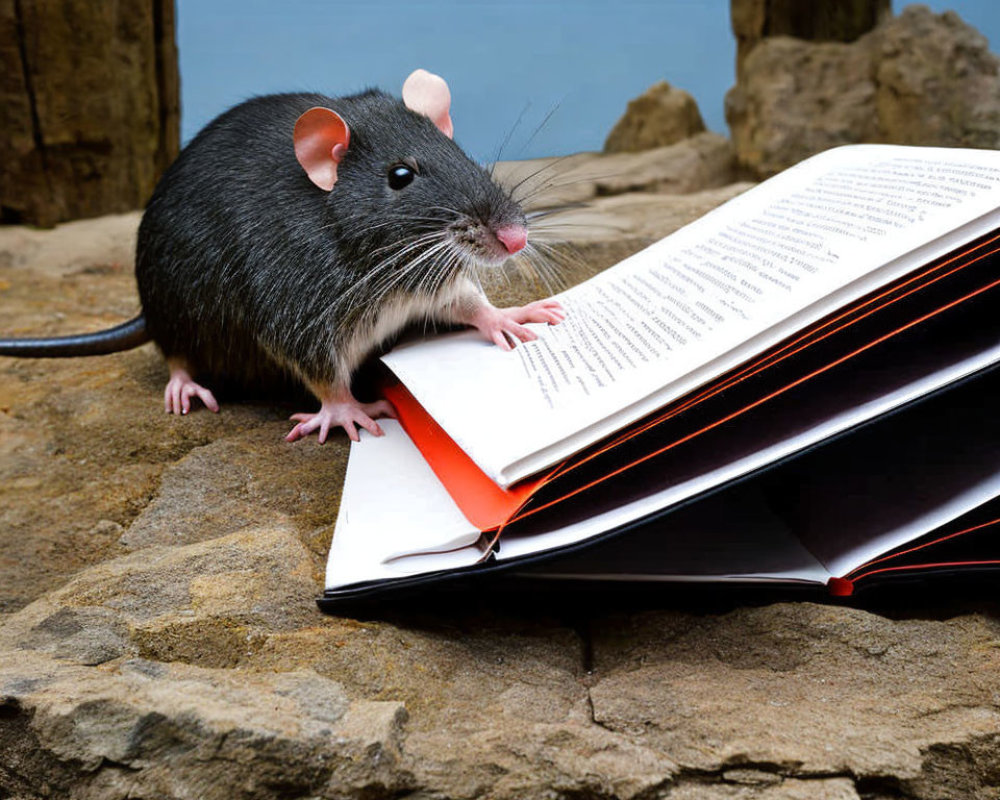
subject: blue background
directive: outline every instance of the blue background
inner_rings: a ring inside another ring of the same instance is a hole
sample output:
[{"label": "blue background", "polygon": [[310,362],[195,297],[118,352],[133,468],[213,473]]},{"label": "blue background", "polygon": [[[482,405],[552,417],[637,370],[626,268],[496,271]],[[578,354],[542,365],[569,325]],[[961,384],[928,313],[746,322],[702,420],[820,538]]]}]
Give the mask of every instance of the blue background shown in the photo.
[{"label": "blue background", "polygon": [[[420,66],[446,77],[452,90],[456,139],[475,159],[492,160],[509,135],[500,155],[507,159],[598,150],[628,101],[662,78],[694,95],[709,129],[728,134],[723,113],[723,97],[734,81],[735,41],[730,28],[729,0],[643,0],[493,3],[453,0],[417,2],[318,2],[314,0],[177,0],[182,102],[182,139],[186,142],[215,115],[249,96],[271,92],[309,90],[338,96],[376,85],[398,95],[403,79]],[[995,0],[954,0],[928,3],[936,12],[952,8],[988,37],[994,50],[1000,41],[1000,3]]]}]

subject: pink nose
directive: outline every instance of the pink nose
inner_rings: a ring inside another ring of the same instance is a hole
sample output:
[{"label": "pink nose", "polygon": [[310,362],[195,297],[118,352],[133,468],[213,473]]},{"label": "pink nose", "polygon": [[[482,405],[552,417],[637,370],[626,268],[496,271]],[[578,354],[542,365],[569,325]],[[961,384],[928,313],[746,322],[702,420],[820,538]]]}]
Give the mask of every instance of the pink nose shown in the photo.
[{"label": "pink nose", "polygon": [[509,254],[513,254],[524,248],[527,242],[527,229],[522,225],[507,225],[496,230],[495,234],[497,238],[504,246]]}]

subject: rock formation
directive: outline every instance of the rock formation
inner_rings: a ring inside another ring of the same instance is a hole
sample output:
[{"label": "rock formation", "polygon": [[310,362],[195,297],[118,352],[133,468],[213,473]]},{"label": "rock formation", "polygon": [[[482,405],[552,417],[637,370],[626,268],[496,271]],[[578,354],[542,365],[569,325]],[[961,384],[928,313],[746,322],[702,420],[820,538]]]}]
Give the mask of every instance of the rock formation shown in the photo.
[{"label": "rock formation", "polygon": [[865,142],[997,148],[1000,144],[1000,60],[989,51],[986,39],[952,12],[936,15],[923,6],[912,6],[853,43],[814,43],[788,37],[765,38],[747,55],[736,86],[726,96],[726,112],[739,164],[756,177],[767,177],[819,151],[838,145]]},{"label": "rock formation", "polygon": [[174,0],[136,0],[97,4],[83,0],[67,0],[57,3],[0,0],[0,72],[3,76],[0,135],[0,222],[22,222],[48,226],[60,221],[140,208],[148,200],[156,180],[179,151],[179,83],[174,35]]},{"label": "rock formation", "polygon": [[604,147],[605,153],[636,152],[672,145],[689,137],[705,131],[705,126],[696,102],[690,94],[674,87],[665,81],[659,81],[638,97],[629,102],[625,113],[608,135]]}]

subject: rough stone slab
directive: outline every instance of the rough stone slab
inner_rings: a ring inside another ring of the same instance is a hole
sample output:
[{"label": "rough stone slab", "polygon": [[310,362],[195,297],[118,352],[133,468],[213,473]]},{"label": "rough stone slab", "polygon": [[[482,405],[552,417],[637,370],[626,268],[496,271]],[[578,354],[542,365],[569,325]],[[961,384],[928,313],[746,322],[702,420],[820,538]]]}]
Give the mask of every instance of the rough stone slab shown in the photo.
[{"label": "rough stone slab", "polygon": [[[0,654],[0,751],[21,750],[0,767],[0,790],[14,783],[4,775],[21,773],[33,762],[47,766],[48,792],[63,796],[136,796],[213,798],[301,796],[308,793],[330,797],[365,791],[398,791],[410,785],[410,775],[399,767],[399,742],[407,716],[401,703],[388,701],[350,701],[336,683],[310,672],[248,673],[134,659],[97,669],[74,666],[33,654]],[[34,753],[23,753],[24,736],[31,742]]]},{"label": "rough stone slab", "polygon": [[[788,776],[801,774],[868,776],[891,775],[904,786],[925,786],[934,751],[946,741],[959,752],[992,741],[991,764],[1000,757],[995,740],[1000,727],[1000,625],[992,615],[959,616],[944,622],[929,620],[892,620],[858,609],[799,603],[740,609],[715,617],[651,612],[626,619],[609,617],[595,626],[593,643],[595,675],[590,694],[596,722],[668,754],[683,770],[712,771],[719,766],[760,768]],[[988,769],[977,775],[971,770],[963,777],[968,790],[985,793],[994,780]]]},{"label": "rough stone slab", "polygon": [[738,780],[732,783],[727,782],[719,784],[696,780],[683,783],[669,793],[669,797],[673,800],[861,800],[852,781],[848,778],[789,779],[783,780],[779,778],[773,785],[747,785]]},{"label": "rough stone slab", "polygon": [[840,42],[851,42],[868,32],[880,21],[891,15],[891,0],[813,0],[807,4],[796,0],[732,0],[730,4],[731,24],[737,40],[737,73],[741,74],[743,63],[748,55],[761,40],[771,37],[788,36],[815,42],[833,41]]}]

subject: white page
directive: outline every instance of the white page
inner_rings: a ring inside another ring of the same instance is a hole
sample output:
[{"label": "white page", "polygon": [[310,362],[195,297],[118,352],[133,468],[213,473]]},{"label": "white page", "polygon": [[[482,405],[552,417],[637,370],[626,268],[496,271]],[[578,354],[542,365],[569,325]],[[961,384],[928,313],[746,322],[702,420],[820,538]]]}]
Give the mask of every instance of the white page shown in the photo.
[{"label": "white page", "polygon": [[1000,495],[1000,471],[992,476],[978,482],[959,494],[921,515],[879,535],[873,537],[862,546],[830,560],[827,566],[834,575],[845,576],[865,563],[934,531]]},{"label": "white page", "polygon": [[[397,421],[387,419],[379,421],[385,436],[375,437],[362,430],[360,442],[352,443],[339,513],[327,563],[326,586],[330,588],[417,572],[426,572],[473,564],[481,555],[475,545],[482,536],[462,514]],[[425,554],[418,558],[404,559],[407,554]]]},{"label": "white page", "polygon": [[528,567],[518,573],[537,577],[638,582],[713,581],[750,581],[826,583],[831,575],[772,509],[762,494],[751,484],[736,487],[672,512],[661,526],[644,528],[547,563]]},{"label": "white page", "polygon": [[[821,423],[792,437],[776,442],[754,453],[684,482],[667,487],[657,493],[551,532],[522,538],[512,537],[505,539],[497,560],[513,558],[548,549],[563,547],[641,518],[659,509],[665,508],[730,481],[900,406],[1000,360],[1000,343],[983,352],[917,380],[883,396],[835,415]],[[831,574],[842,575],[841,563],[825,564]],[[896,537],[892,546],[899,546]],[[869,559],[865,557],[858,564]]]},{"label": "white page", "polygon": [[536,326],[541,338],[505,353],[466,332],[399,347],[382,359],[451,436],[498,485],[507,486],[686,393],[841,306],[980,235],[1000,227],[1000,152],[859,144],[822,153],[734,199],[694,223],[558,297],[568,311],[566,322],[554,327]]}]

